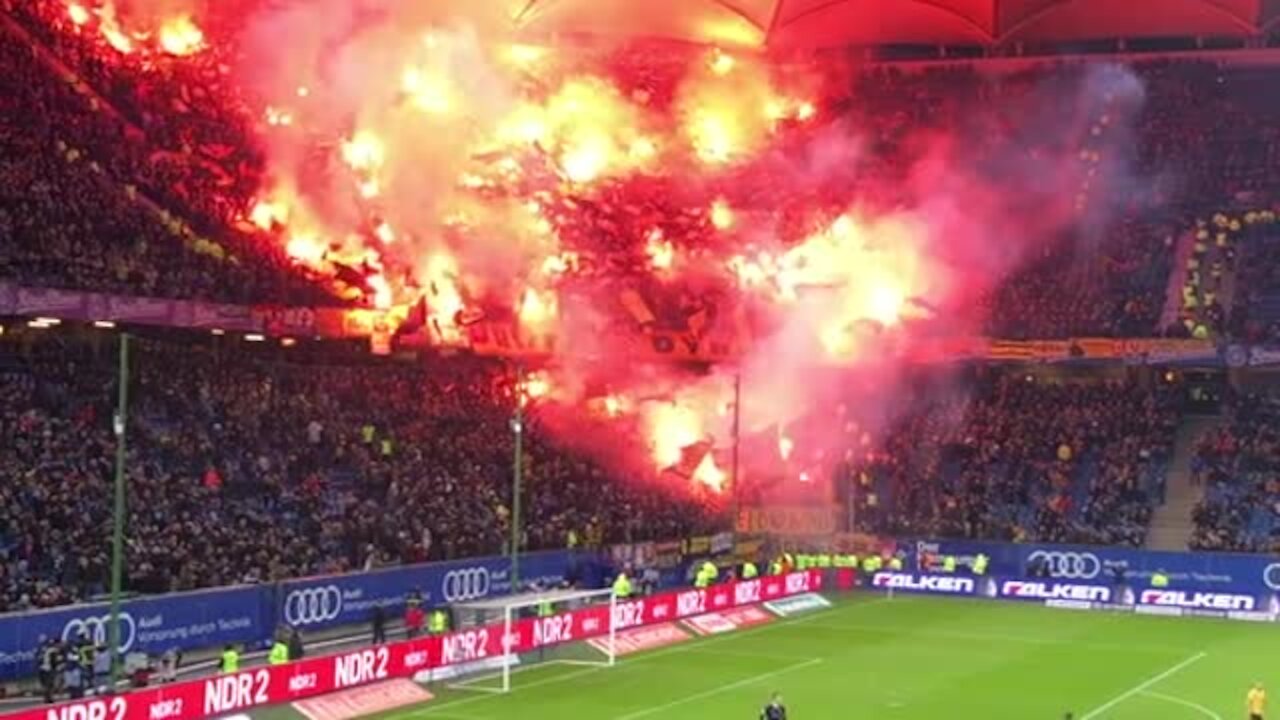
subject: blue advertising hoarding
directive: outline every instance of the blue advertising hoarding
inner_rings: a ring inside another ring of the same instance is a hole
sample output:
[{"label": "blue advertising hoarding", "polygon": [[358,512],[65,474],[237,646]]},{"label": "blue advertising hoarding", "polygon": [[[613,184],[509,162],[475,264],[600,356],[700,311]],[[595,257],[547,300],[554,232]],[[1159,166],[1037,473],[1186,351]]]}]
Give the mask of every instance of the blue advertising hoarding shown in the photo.
[{"label": "blue advertising hoarding", "polygon": [[[290,581],[274,585],[252,586],[134,598],[121,603],[122,650],[158,655],[172,648],[187,651],[238,642],[250,647],[262,646],[280,624],[293,625],[305,631],[368,622],[375,603],[383,603],[390,616],[402,610],[408,593],[420,592],[429,605],[458,603],[511,593],[510,561],[502,556]],[[106,602],[0,616],[0,681],[33,675],[36,650],[42,637],[75,641],[85,632],[101,646],[107,646],[110,608]],[[521,582],[559,582],[578,559],[572,551],[533,553],[521,558]]]},{"label": "blue advertising hoarding", "polygon": [[1052,579],[1107,584],[1112,582],[1117,568],[1121,569],[1128,583],[1137,586],[1147,586],[1154,571],[1160,570],[1169,576],[1173,588],[1263,596],[1280,591],[1280,559],[1272,556],[1218,553],[1152,551],[1129,548],[1073,545],[1017,544],[946,540],[942,541],[913,541],[908,548],[918,556],[924,552],[956,556],[962,566],[980,552],[990,558],[989,574],[1010,577],[1026,576],[1029,565],[1042,563]]},{"label": "blue advertising hoarding", "polygon": [[[510,561],[502,556],[381,570],[353,575],[330,576],[286,582],[279,584],[277,618],[279,623],[310,630],[369,622],[375,605],[382,605],[389,615],[403,611],[408,594],[419,593],[427,606],[457,604],[511,593]],[[521,557],[520,571],[522,583],[557,583],[563,580],[574,558],[571,552],[532,553]]]},{"label": "blue advertising hoarding", "polygon": [[[160,654],[171,648],[186,650],[216,646],[231,642],[258,642],[271,635],[273,609],[271,588],[249,586],[235,588],[132,599],[122,603],[120,619],[123,652],[142,652]],[[106,602],[0,616],[0,680],[33,675],[36,650],[42,638],[77,642],[83,633],[102,646],[108,645],[110,606]]]}]

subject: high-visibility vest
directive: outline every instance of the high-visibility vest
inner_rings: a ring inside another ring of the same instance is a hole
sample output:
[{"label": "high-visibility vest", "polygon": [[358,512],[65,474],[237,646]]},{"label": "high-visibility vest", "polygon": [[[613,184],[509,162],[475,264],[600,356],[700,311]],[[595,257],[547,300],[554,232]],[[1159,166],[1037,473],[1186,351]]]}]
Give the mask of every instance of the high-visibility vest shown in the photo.
[{"label": "high-visibility vest", "polygon": [[947,555],[943,559],[943,571],[949,573],[955,572],[956,568],[956,561],[954,556]]},{"label": "high-visibility vest", "polygon": [[554,614],[554,610],[553,603],[548,600],[544,600],[537,604],[536,612],[538,617],[548,617]]},{"label": "high-visibility vest", "polygon": [[900,557],[895,556],[890,558],[888,562],[889,569],[893,571],[900,571],[903,567],[903,563]]},{"label": "high-visibility vest", "polygon": [[770,564],[769,571],[771,575],[777,576],[782,574],[783,569],[783,565],[781,560],[775,560]]},{"label": "high-visibility vest", "polygon": [[616,597],[622,599],[628,598],[632,592],[632,583],[625,573],[619,573],[613,584],[613,592]]},{"label": "high-visibility vest", "polygon": [[718,578],[719,571],[718,567],[710,561],[705,561],[702,566],[702,569],[708,576],[711,581],[713,581]]},{"label": "high-visibility vest", "polygon": [[817,557],[817,567],[822,568],[830,568],[832,565],[832,558],[830,554],[825,553]]},{"label": "high-visibility vest", "polygon": [[428,630],[432,634],[442,634],[447,631],[448,622],[446,613],[442,610],[436,610],[430,614]]},{"label": "high-visibility vest", "polygon": [[287,663],[289,659],[288,647],[286,643],[278,641],[273,644],[269,653],[268,659],[269,665],[278,665]]},{"label": "high-visibility vest", "polygon": [[988,558],[983,554],[978,554],[975,558],[972,567],[974,574],[979,575],[983,575],[986,573],[988,562]]},{"label": "high-visibility vest", "polygon": [[758,577],[758,570],[755,564],[751,562],[747,562],[743,564],[742,579],[749,580]]},{"label": "high-visibility vest", "polygon": [[699,570],[695,578],[694,586],[697,588],[706,588],[711,584],[712,578],[703,570]]},{"label": "high-visibility vest", "polygon": [[239,666],[239,652],[233,648],[223,650],[221,657],[221,665],[220,670],[224,673],[233,673],[238,672]]},{"label": "high-visibility vest", "polygon": [[1169,579],[1167,575],[1161,572],[1153,573],[1151,580],[1151,586],[1155,588],[1166,588],[1169,584]]}]

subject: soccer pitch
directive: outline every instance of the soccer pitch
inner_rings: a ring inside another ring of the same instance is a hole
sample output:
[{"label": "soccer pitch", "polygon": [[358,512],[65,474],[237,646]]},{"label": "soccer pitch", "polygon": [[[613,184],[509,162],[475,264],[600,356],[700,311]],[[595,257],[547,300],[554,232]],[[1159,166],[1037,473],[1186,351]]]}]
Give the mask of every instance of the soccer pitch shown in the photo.
[{"label": "soccer pitch", "polygon": [[[756,718],[771,691],[782,692],[791,720],[1061,719],[1070,710],[1077,720],[1185,720],[1245,717],[1244,694],[1254,680],[1280,689],[1280,628],[1267,624],[1048,609],[1038,606],[980,600],[863,596],[839,602],[831,609],[743,631],[622,658],[614,669],[533,664],[512,677],[514,693],[495,695],[431,688],[438,696],[428,703],[380,715],[383,720],[517,720],[687,720]],[[255,714],[283,719],[285,709]]]}]

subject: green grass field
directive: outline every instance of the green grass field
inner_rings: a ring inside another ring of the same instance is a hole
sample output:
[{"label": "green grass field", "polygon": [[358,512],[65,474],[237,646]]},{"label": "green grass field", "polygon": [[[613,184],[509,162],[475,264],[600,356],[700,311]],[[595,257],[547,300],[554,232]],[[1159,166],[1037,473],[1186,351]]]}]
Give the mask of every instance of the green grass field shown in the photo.
[{"label": "green grass field", "polygon": [[514,692],[503,696],[434,688],[434,701],[383,715],[382,719],[521,720],[755,719],[771,691],[782,691],[792,720],[926,720],[957,719],[1059,720],[1070,709],[1078,720],[1186,720],[1245,717],[1244,694],[1255,679],[1280,693],[1280,627],[1251,623],[1065,611],[990,601],[899,597],[889,599],[866,597],[841,601],[832,609],[730,635],[723,635],[625,658],[614,668],[603,669],[556,665],[531,665],[512,677]]}]

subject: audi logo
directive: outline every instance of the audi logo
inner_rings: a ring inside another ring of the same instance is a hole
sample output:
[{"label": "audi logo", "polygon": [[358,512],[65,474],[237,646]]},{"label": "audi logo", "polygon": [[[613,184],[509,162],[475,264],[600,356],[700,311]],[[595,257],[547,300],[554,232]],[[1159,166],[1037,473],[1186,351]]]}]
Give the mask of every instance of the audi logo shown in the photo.
[{"label": "audi logo", "polygon": [[488,570],[482,567],[473,567],[460,570],[449,571],[445,576],[443,582],[443,597],[447,603],[463,602],[485,597],[489,594],[491,586],[491,578]]},{"label": "audi logo", "polygon": [[[79,641],[81,635],[86,635],[95,646],[102,647],[109,647],[111,619],[109,615],[71,619],[62,630],[61,637],[62,641],[75,643]],[[126,652],[131,649],[136,639],[136,624],[130,613],[123,612],[119,614],[120,634],[120,641],[119,652]]]},{"label": "audi logo", "polygon": [[334,585],[314,587],[292,591],[286,597],[283,610],[285,622],[292,626],[298,627],[336,620],[342,612],[343,602],[341,589]]},{"label": "audi logo", "polygon": [[1053,578],[1078,579],[1085,580],[1097,578],[1102,572],[1102,562],[1095,554],[1087,552],[1055,551],[1035,551],[1028,556],[1028,563],[1043,562]]},{"label": "audi logo", "polygon": [[1280,563],[1272,563],[1265,568],[1263,572],[1263,579],[1266,586],[1273,590],[1280,590]]}]

